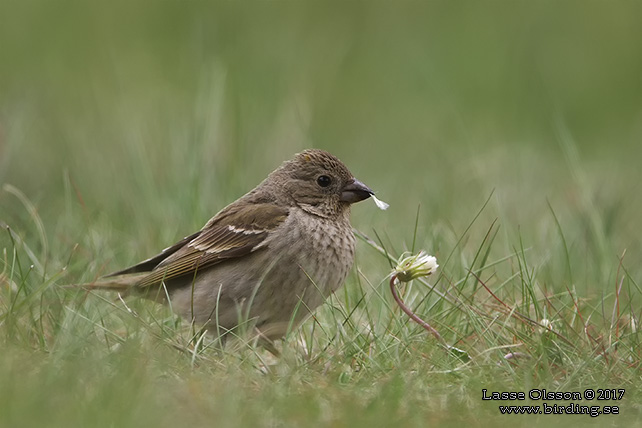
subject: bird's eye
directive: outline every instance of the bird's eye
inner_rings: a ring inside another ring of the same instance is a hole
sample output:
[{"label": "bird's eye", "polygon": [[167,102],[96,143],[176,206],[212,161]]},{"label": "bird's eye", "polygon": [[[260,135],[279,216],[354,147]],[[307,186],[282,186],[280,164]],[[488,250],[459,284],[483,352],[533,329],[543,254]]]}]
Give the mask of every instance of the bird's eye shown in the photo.
[{"label": "bird's eye", "polygon": [[332,182],[331,178],[325,175],[322,175],[317,178],[317,184],[321,187],[328,187],[331,183]]}]

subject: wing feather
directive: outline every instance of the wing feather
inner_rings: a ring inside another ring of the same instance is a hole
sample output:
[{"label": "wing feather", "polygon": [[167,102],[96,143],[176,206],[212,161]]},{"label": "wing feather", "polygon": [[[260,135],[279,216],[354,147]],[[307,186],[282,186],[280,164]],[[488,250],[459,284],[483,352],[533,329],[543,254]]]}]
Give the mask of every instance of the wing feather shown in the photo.
[{"label": "wing feather", "polygon": [[130,267],[104,276],[106,278],[122,275],[135,273],[148,272],[152,270],[163,261],[178,251],[201,234],[200,231],[184,238],[175,244],[165,249],[159,254]]},{"label": "wing feather", "polygon": [[[159,285],[164,281],[188,275],[193,275],[200,270],[214,265],[228,259],[242,257],[260,248],[271,231],[277,227],[287,218],[288,208],[282,208],[270,203],[244,205],[232,204],[218,214],[198,233],[191,236],[189,242],[184,240],[174,246],[170,247],[173,251],[165,257],[161,257],[163,253],[147,261],[154,260],[159,262],[148,275],[144,277],[138,282],[137,286],[143,288]],[[183,244],[177,249],[173,249],[178,244]]]}]

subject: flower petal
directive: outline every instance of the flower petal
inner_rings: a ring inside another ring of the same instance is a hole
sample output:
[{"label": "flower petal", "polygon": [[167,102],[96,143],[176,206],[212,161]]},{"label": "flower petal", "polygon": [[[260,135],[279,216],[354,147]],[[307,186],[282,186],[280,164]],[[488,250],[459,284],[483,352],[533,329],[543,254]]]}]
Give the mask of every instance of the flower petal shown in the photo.
[{"label": "flower petal", "polygon": [[375,197],[375,195],[371,195],[371,197],[375,203],[378,208],[382,210],[386,210],[389,208],[389,204],[385,203],[387,202],[382,201]]}]

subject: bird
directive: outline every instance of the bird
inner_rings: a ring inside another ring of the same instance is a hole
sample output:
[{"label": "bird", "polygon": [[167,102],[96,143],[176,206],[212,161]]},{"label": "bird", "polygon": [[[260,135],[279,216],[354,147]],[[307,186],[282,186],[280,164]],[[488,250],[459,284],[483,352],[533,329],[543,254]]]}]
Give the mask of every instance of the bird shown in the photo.
[{"label": "bird", "polygon": [[156,255],[130,267],[110,274],[93,283],[80,285],[93,290],[109,290],[138,295],[162,303],[170,303],[173,311],[181,317],[223,338],[244,323],[251,322],[261,338],[270,342],[283,338],[290,331],[298,326],[335,291],[342,286],[353,264],[355,253],[355,238],[350,221],[350,206],[375,194],[370,188],[356,178],[338,158],[322,149],[307,149],[284,162],[253,189],[215,214],[200,230],[184,238]]}]

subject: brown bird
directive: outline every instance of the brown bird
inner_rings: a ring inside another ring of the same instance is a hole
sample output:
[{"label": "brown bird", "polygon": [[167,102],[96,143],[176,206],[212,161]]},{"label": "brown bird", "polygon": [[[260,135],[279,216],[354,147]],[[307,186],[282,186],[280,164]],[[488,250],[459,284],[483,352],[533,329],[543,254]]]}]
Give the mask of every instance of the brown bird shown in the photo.
[{"label": "brown bird", "polygon": [[110,274],[101,281],[82,286],[93,289],[108,289],[134,293],[159,301],[170,300],[173,310],[185,319],[204,326],[216,335],[222,336],[247,320],[252,321],[263,337],[270,340],[282,338],[289,329],[297,326],[331,294],[343,284],[354,261],[355,240],[349,220],[350,205],[370,197],[374,191],[355,178],[338,158],[322,150],[310,149],[285,162],[254,189],[226,207],[208,221],[201,230],[183,239],[155,256],[126,269]]}]

